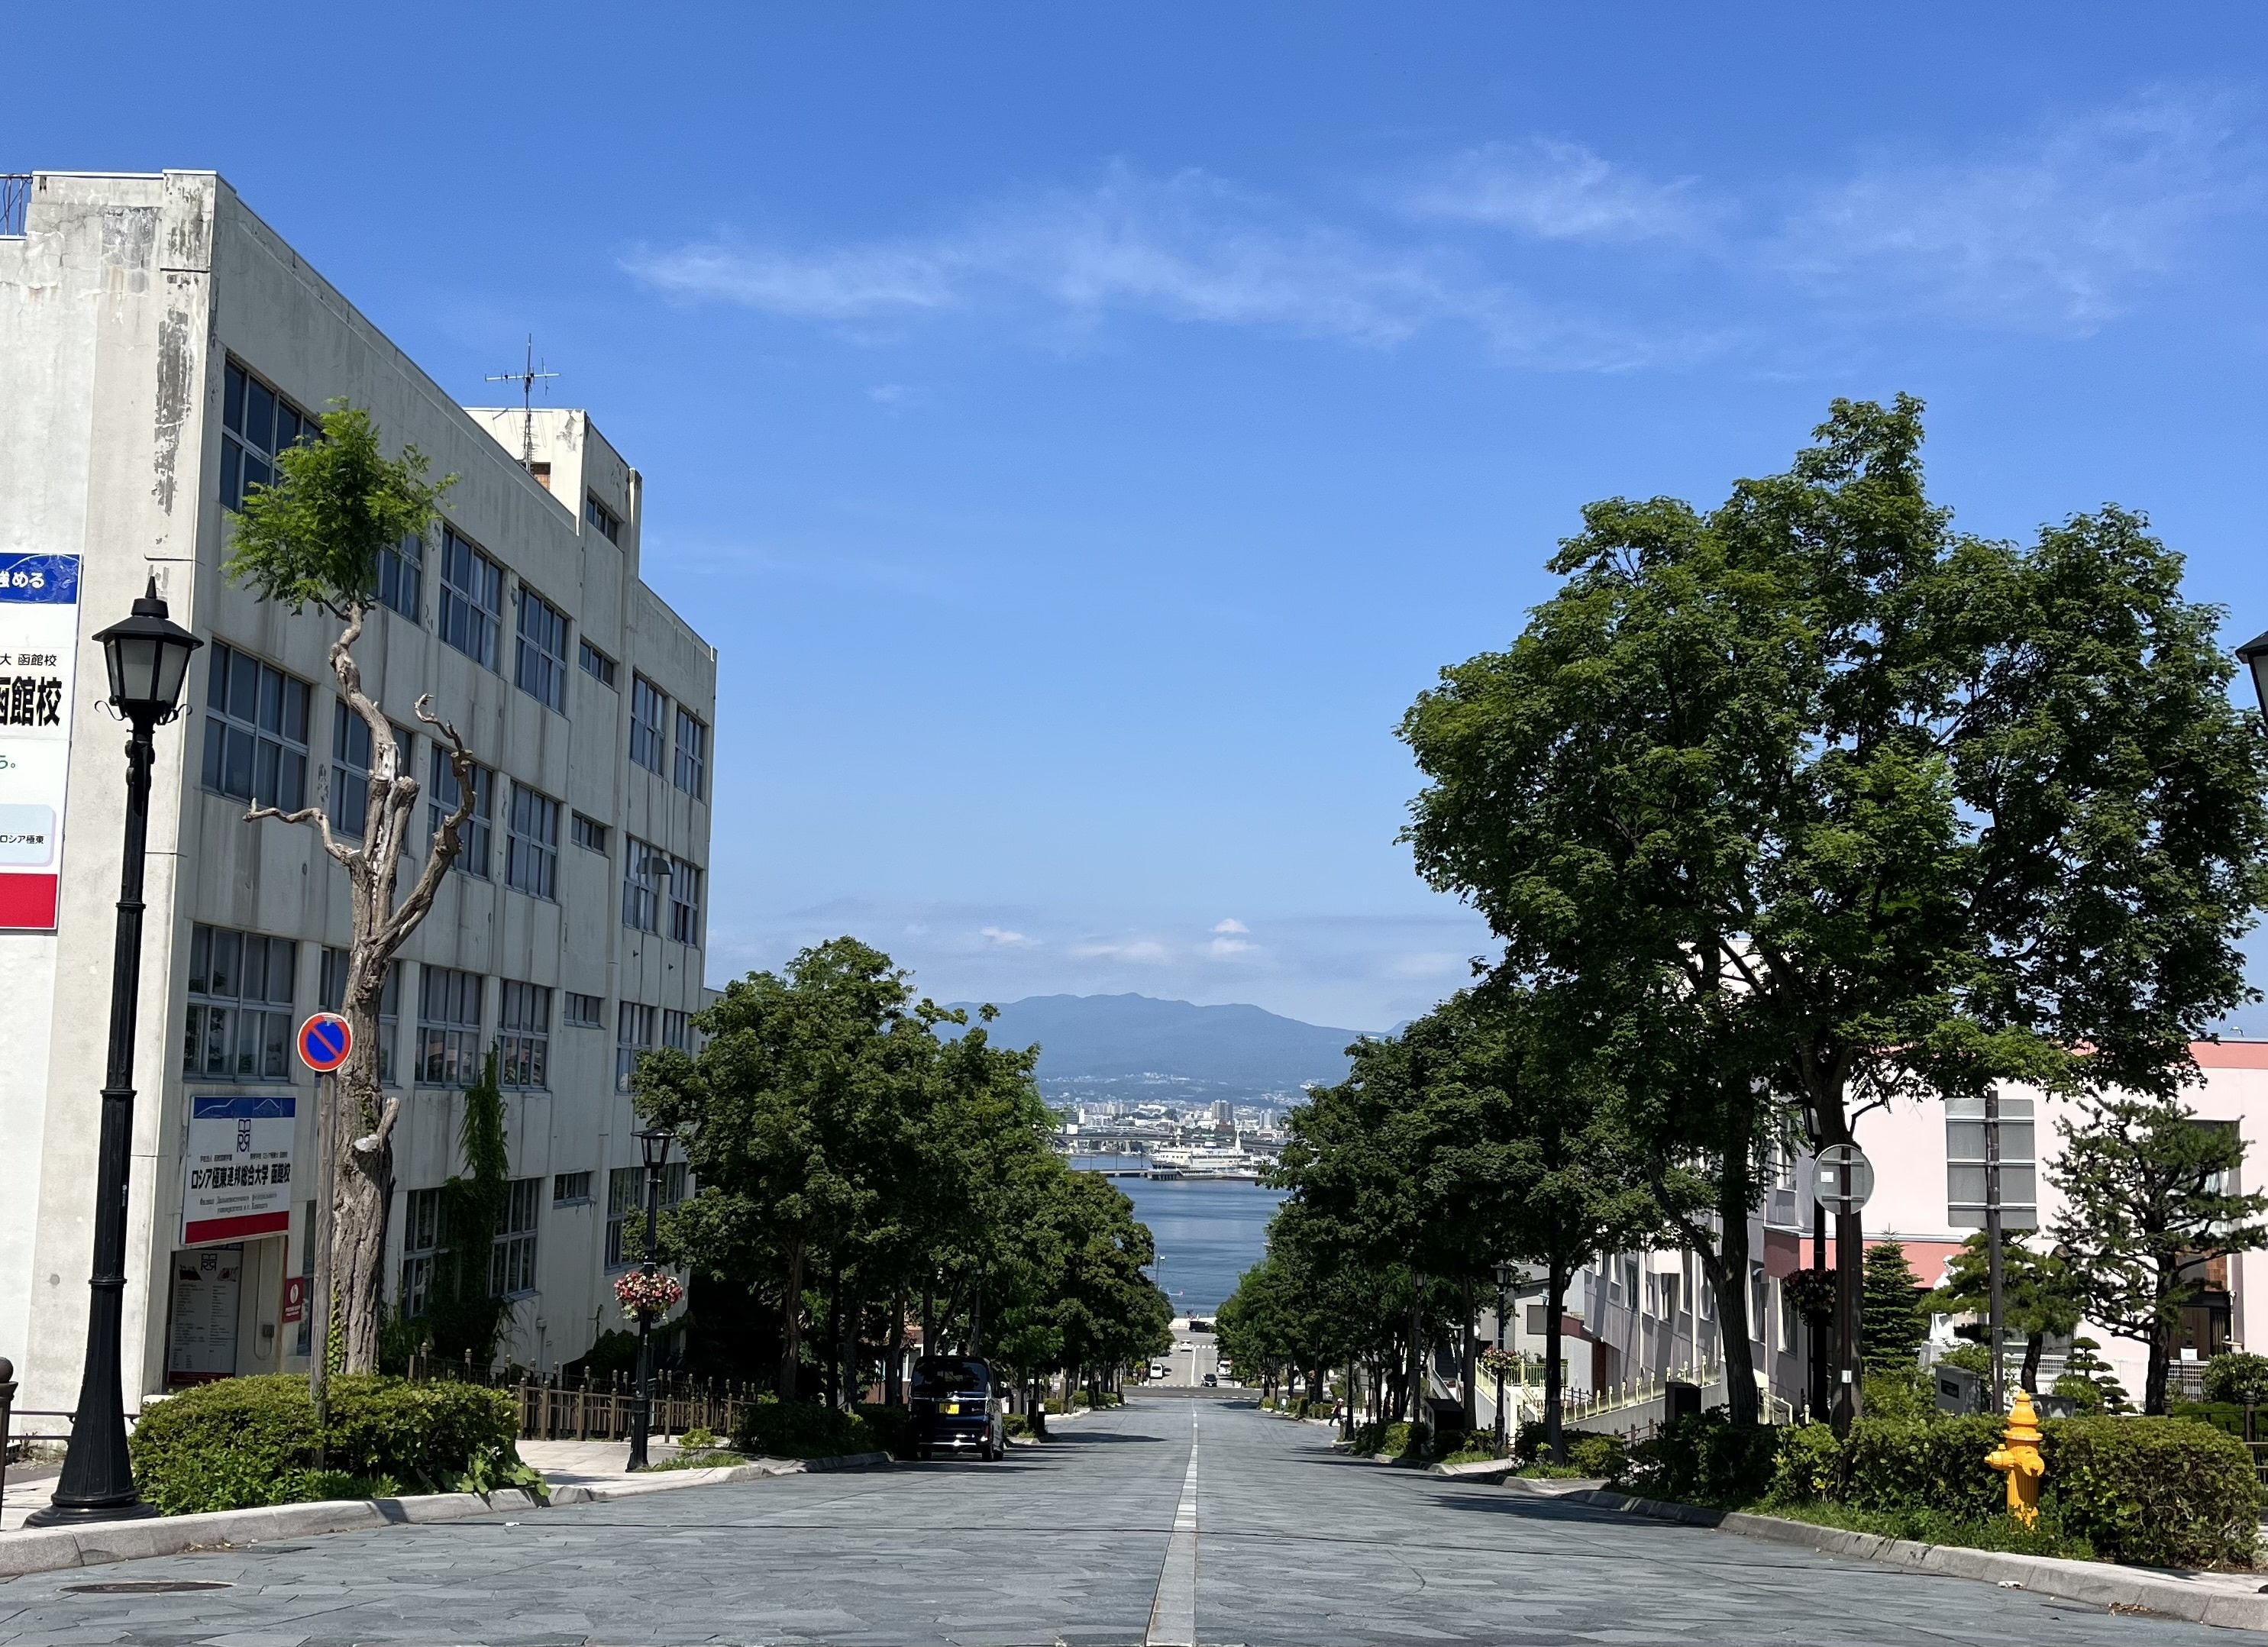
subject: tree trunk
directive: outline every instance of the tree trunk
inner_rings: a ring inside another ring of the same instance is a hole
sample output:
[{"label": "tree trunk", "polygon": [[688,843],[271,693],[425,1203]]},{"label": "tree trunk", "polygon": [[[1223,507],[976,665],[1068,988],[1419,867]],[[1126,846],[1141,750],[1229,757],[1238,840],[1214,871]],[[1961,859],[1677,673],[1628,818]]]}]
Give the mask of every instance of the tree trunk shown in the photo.
[{"label": "tree trunk", "polygon": [[837,1286],[843,1298],[839,1323],[840,1332],[839,1345],[844,1411],[855,1411],[864,1393],[863,1363],[858,1352],[862,1334],[864,1305],[854,1272]]},{"label": "tree trunk", "polygon": [[1563,1316],[1565,1298],[1570,1278],[1564,1262],[1555,1256],[1547,1265],[1544,1387],[1544,1415],[1545,1446],[1552,1463],[1565,1465],[1567,1460],[1564,1434],[1563,1342]]},{"label": "tree trunk", "polygon": [[776,1394],[781,1402],[792,1402],[799,1398],[801,1351],[801,1324],[806,1248],[800,1239],[789,1242],[784,1269],[782,1309],[782,1347]]},{"label": "tree trunk", "polygon": [[2171,1359],[2170,1332],[2167,1305],[2179,1270],[2171,1260],[2162,1261],[2154,1298],[2154,1307],[2149,1338],[2144,1409],[2145,1416],[2162,1416],[2169,1414],[2169,1363]]},{"label": "tree trunk", "polygon": [[1462,1396],[1462,1423],[1468,1435],[1477,1428],[1476,1389],[1477,1328],[1475,1314],[1474,1291],[1471,1278],[1469,1275],[1464,1279],[1462,1288],[1462,1340],[1460,1364],[1460,1375]]},{"label": "tree trunk", "polygon": [[1713,1250],[1705,1240],[1697,1249],[1715,1299],[1727,1384],[1728,1418],[1735,1427],[1754,1428],[1760,1421],[1760,1401],[1756,1381],[1749,1311],[1750,1268],[1748,1217],[1754,1200],[1747,1140],[1754,1116],[1751,1108],[1728,1141],[1719,1183],[1717,1235]]},{"label": "tree trunk", "polygon": [[890,1322],[887,1341],[887,1364],[885,1373],[885,1401],[892,1407],[904,1406],[903,1375],[904,1328],[907,1299],[903,1284],[900,1283],[894,1290],[890,1307]]},{"label": "tree trunk", "polygon": [[839,1409],[846,1408],[839,1354],[843,1313],[843,1274],[840,1266],[830,1267],[828,1313],[828,1331],[822,1338],[820,1357],[823,1369],[828,1404]]},{"label": "tree trunk", "polygon": [[1426,1401],[1425,1349],[1423,1320],[1425,1277],[1413,1275],[1413,1298],[1410,1314],[1405,1420],[1415,1427],[1426,1422],[1430,1415]]},{"label": "tree trunk", "polygon": [[2036,1331],[2028,1335],[2025,1352],[2019,1376],[2020,1387],[2036,1395],[2041,1360],[2043,1350],[2045,1333]]}]

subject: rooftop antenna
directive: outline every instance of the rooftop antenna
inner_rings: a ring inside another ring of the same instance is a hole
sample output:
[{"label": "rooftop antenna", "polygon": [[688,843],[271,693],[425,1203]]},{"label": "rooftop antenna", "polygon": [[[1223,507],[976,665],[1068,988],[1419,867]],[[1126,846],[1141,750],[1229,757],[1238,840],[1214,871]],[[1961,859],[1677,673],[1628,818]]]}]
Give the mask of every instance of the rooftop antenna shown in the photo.
[{"label": "rooftop antenna", "polygon": [[526,362],[521,371],[504,374],[488,374],[484,381],[519,382],[522,386],[524,411],[522,465],[532,468],[534,461],[533,416],[532,395],[535,384],[556,379],[560,375],[541,368],[534,356],[532,333],[527,339]]}]

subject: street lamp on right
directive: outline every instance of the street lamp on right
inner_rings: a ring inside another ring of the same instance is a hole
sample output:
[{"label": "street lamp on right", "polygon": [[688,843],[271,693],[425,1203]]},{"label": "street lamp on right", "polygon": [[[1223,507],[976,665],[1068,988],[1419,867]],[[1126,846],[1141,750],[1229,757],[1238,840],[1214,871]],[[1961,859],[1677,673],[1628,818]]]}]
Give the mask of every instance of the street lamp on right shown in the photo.
[{"label": "street lamp on right", "polygon": [[1495,1389],[1495,1455],[1500,1459],[1506,1456],[1510,1433],[1504,1401],[1505,1386],[1506,1318],[1508,1306],[1508,1295],[1517,1277],[1517,1267],[1509,1261],[1498,1261],[1493,1268],[1496,1288],[1496,1356],[1494,1370]]},{"label": "street lamp on right", "polygon": [[2264,718],[2268,721],[2268,633],[2264,633],[2236,649],[2236,656],[2250,673]]},{"label": "street lamp on right", "polygon": [[643,1305],[637,1311],[638,1334],[637,1384],[628,1468],[633,1472],[649,1467],[648,1453],[652,1412],[652,1357],[650,1330],[660,1293],[656,1260],[659,1202],[663,1168],[666,1163],[672,1136],[666,1129],[650,1128],[637,1132],[644,1173],[645,1225],[641,1268]]}]

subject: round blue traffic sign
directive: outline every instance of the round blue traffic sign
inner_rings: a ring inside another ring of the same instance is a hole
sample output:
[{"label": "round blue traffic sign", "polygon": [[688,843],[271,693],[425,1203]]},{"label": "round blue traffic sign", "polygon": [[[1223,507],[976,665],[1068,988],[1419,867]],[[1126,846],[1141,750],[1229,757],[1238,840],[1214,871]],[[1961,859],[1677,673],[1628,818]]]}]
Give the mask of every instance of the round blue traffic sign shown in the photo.
[{"label": "round blue traffic sign", "polygon": [[306,1019],[298,1032],[298,1048],[301,1061],[318,1074],[335,1071],[347,1059],[352,1045],[352,1033],[347,1018],[328,1011],[316,1013]]}]

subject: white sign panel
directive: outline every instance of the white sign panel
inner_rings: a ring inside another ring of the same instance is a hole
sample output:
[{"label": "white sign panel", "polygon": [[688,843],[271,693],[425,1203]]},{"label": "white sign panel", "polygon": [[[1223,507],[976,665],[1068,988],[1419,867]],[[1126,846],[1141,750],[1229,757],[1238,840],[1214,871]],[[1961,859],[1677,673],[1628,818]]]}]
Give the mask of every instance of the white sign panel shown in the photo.
[{"label": "white sign panel", "polygon": [[[1986,1223],[1987,1158],[1983,1098],[1950,1098],[1946,1100],[1948,1223],[1952,1228],[1984,1228]],[[2037,1179],[2033,1102],[2029,1098],[2001,1097],[1998,1103],[1999,1160],[2002,1228],[2014,1232],[2037,1227]]]},{"label": "white sign panel", "polygon": [[187,1143],[184,1151],[181,1244],[188,1246],[287,1232],[291,1217],[296,1101],[291,1095],[193,1097]]},{"label": "white sign panel", "polygon": [[78,614],[79,556],[67,555],[0,554],[0,930],[54,931],[56,923]]}]

